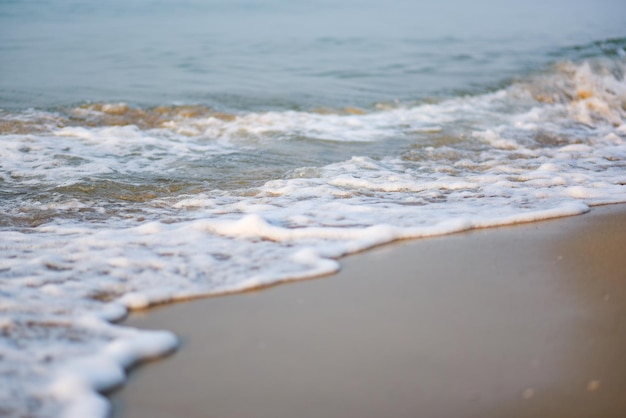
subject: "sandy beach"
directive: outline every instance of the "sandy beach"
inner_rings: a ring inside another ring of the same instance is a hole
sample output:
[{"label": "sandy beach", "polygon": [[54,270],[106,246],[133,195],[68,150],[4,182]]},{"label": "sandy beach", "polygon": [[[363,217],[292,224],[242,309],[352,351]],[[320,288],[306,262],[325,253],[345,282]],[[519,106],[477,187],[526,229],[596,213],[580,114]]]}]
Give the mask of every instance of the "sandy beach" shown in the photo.
[{"label": "sandy beach", "polygon": [[580,216],[394,244],[342,259],[343,271],[331,277],[281,285],[260,291],[175,304],[132,314],[124,323],[133,327],[173,330],[182,341],[179,351],[167,359],[143,365],[132,372],[125,387],[111,395],[114,418],[207,417],[340,418],[395,417],[589,417],[620,418],[626,416],[626,205],[594,207],[590,213]]}]

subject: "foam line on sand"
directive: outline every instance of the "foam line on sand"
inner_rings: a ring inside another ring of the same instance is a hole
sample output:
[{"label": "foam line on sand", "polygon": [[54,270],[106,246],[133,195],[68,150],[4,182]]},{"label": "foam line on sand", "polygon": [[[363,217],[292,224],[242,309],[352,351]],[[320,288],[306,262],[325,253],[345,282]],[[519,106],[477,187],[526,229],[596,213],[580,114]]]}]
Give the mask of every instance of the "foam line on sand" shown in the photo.
[{"label": "foam line on sand", "polygon": [[387,246],[342,259],[343,270],[337,276],[278,286],[266,290],[170,305],[131,315],[127,325],[174,331],[182,340],[181,350],[168,359],[136,369],[125,388],[111,395],[115,418],[206,417],[340,418],[395,417],[623,417],[626,410],[626,205],[598,206],[585,215],[509,227],[481,230]]}]

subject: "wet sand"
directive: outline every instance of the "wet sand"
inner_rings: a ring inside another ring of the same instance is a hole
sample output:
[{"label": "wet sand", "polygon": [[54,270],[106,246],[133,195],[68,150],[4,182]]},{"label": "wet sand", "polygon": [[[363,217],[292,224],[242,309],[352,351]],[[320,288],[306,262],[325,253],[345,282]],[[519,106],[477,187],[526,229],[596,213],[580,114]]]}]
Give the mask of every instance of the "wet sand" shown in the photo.
[{"label": "wet sand", "polygon": [[278,286],[261,291],[170,305],[131,315],[125,324],[138,327],[172,330],[181,338],[181,349],[165,361],[152,362],[133,371],[125,388],[111,395],[114,418],[208,417],[271,418],[490,417],[587,417],[622,418],[626,416],[626,205],[599,206],[582,216],[502,228],[480,230],[438,238],[399,243],[343,259],[343,269],[337,276]]}]

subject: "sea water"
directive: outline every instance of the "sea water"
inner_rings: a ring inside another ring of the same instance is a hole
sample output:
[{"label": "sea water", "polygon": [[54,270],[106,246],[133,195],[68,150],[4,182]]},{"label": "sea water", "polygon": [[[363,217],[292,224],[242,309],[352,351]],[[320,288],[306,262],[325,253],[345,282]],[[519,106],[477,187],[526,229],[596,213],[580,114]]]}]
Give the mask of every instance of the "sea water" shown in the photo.
[{"label": "sea water", "polygon": [[106,416],[107,400],[97,393],[124,382],[124,369],[142,359],[163,354],[177,346],[176,338],[168,332],[145,332],[111,324],[129,310],[186,298],[225,293],[336,272],[341,256],[392,241],[584,213],[593,205],[626,201],[626,4],[622,1],[388,1],[196,1],[152,0],[92,2],[84,0],[0,1],[0,416]]}]

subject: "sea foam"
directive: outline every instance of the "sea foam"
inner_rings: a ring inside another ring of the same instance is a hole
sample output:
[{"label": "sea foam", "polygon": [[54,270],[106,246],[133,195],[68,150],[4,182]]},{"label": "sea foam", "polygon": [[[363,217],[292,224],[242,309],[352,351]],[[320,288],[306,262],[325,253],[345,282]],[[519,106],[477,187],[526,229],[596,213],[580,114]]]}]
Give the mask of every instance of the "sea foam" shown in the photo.
[{"label": "sea foam", "polygon": [[418,238],[585,213],[590,206],[626,201],[626,91],[622,59],[558,64],[554,68],[489,94],[458,97],[433,103],[393,104],[364,110],[243,112],[225,115],[206,108],[137,109],[125,104],[108,103],[46,112],[33,110],[9,116],[21,124],[1,136],[0,177],[2,218],[0,226],[0,352],[0,403],[8,415],[53,416],[106,416],[108,406],[99,393],[123,383],[127,367],[144,359],[165,354],[177,346],[172,333],[133,330],[111,323],[131,310],[176,300],[235,292],[274,283],[330,274],[339,269],[339,257],[399,239]]}]

